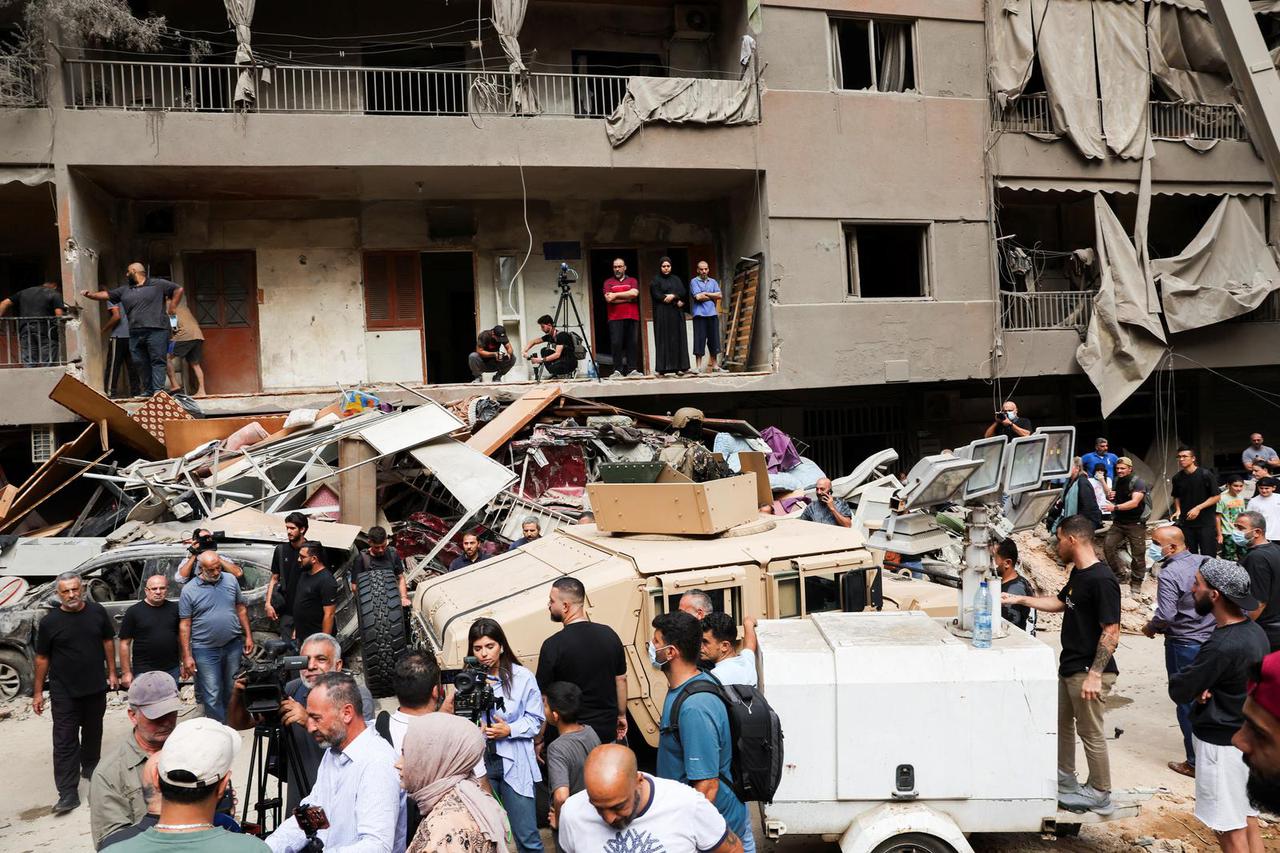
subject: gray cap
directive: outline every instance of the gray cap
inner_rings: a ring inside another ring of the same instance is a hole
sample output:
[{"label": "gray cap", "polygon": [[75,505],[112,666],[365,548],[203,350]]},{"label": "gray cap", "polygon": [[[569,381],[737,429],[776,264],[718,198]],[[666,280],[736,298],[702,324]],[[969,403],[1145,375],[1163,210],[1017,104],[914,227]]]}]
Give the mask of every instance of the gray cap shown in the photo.
[{"label": "gray cap", "polygon": [[1215,558],[1208,558],[1201,563],[1199,571],[1205,582],[1239,607],[1246,613],[1254,611],[1260,606],[1250,589],[1250,577],[1245,569],[1236,562]]},{"label": "gray cap", "polygon": [[128,691],[128,703],[130,707],[142,713],[147,719],[154,720],[180,710],[182,705],[176,683],[167,672],[155,670],[143,673],[135,677]]}]

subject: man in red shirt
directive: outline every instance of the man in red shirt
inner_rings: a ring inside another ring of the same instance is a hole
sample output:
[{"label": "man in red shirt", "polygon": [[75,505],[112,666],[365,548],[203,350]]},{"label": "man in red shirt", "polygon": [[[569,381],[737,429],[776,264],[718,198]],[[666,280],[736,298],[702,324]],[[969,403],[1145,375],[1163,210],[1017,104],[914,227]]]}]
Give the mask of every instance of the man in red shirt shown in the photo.
[{"label": "man in red shirt", "polygon": [[613,275],[604,283],[603,290],[607,306],[607,315],[614,371],[612,377],[640,376],[639,351],[639,289],[637,279],[627,275],[626,263],[620,257],[612,263]]}]

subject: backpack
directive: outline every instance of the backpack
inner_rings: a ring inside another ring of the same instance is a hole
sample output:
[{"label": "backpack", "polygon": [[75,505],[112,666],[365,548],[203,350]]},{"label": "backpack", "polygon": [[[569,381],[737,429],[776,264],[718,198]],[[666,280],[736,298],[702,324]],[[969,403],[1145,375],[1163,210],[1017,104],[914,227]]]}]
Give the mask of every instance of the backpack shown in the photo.
[{"label": "backpack", "polygon": [[781,779],[783,762],[783,735],[780,718],[757,689],[747,685],[725,685],[708,672],[708,680],[702,679],[689,683],[673,703],[670,714],[671,726],[661,729],[661,733],[674,735],[679,742],[679,714],[683,704],[692,694],[711,693],[717,696],[725,706],[729,722],[732,747],[731,769],[732,779],[722,779],[744,803],[752,801],[771,803]]},{"label": "backpack", "polygon": [[577,332],[571,332],[574,354],[576,360],[581,361],[585,359],[587,355],[587,348],[586,343],[582,336]]},{"label": "backpack", "polygon": [[[406,797],[405,805],[406,827],[406,839],[412,841],[423,818],[416,802],[412,797]],[[378,735],[394,748],[394,743],[390,731],[390,713],[384,710],[379,712],[375,721],[375,729]]]}]

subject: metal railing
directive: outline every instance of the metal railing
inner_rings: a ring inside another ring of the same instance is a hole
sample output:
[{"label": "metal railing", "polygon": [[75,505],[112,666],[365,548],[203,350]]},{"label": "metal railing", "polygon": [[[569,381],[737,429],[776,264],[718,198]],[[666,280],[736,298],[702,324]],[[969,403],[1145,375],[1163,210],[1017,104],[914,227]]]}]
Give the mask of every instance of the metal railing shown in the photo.
[{"label": "metal railing", "polygon": [[197,112],[230,112],[241,108],[233,102],[240,73],[251,73],[258,76],[256,101],[247,109],[256,112],[460,116],[480,114],[507,115],[539,115],[602,118],[612,113],[626,93],[628,76],[533,73],[524,78],[506,71],[340,66],[273,66],[247,70],[233,64],[141,62],[97,60],[65,60],[64,67],[68,104],[71,108]]},{"label": "metal railing", "polygon": [[1252,311],[1233,319],[1229,322],[1280,322],[1280,291],[1276,291],[1269,294],[1259,306]]},{"label": "metal railing", "polygon": [[1093,291],[1056,291],[1029,293],[1021,293],[1002,291],[1000,295],[1001,303],[1001,329],[1008,331],[1019,331],[1065,329],[1079,330],[1087,327],[1091,316]]},{"label": "metal railing", "polygon": [[[1160,102],[1153,101],[1148,104],[1148,115],[1152,138],[1163,140],[1231,140],[1246,141],[1249,137],[1237,107],[1231,104],[1207,104]],[[1002,109],[994,98],[991,102],[993,127],[997,132],[1059,134],[1054,124],[1047,94],[1039,93],[1020,97]]]},{"label": "metal railing", "polygon": [[44,106],[47,100],[45,90],[43,68],[24,55],[0,55],[0,108],[23,108]]},{"label": "metal railing", "polygon": [[65,365],[67,361],[66,324],[68,318],[30,317],[0,317],[0,368],[17,367],[43,367]]}]

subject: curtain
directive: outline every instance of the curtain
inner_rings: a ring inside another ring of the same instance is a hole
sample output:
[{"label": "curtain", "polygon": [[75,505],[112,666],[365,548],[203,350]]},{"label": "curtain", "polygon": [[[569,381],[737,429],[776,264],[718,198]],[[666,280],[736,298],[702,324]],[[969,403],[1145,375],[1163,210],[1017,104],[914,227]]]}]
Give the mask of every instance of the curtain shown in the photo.
[{"label": "curtain", "polygon": [[1166,319],[1170,332],[1181,332],[1217,323],[1246,313],[1258,307],[1270,292],[1280,287],[1280,271],[1272,252],[1238,197],[1226,196],[1191,243],[1177,257],[1153,260],[1150,265],[1160,281]]},{"label": "curtain", "polygon": [[1032,8],[1031,0],[990,0],[987,4],[987,35],[990,60],[988,74],[991,89],[1001,110],[1020,96],[1032,71],[1034,55]]},{"label": "curtain", "polygon": [[1102,111],[1102,124],[1108,149],[1123,158],[1134,159],[1142,157],[1148,133],[1150,74],[1143,3],[1101,2],[1093,5],[1094,37]]},{"label": "curtain", "polygon": [[528,69],[523,61],[518,38],[526,15],[528,0],[492,0],[492,21],[499,36],[500,43],[509,62],[509,70],[513,77],[512,98],[513,113],[529,114],[538,112],[535,93]]},{"label": "curtain", "polygon": [[877,69],[877,90],[883,92],[904,92],[906,80],[909,30],[907,25],[882,22],[873,22],[879,61]]},{"label": "curtain", "polygon": [[1170,99],[1195,103],[1222,104],[1233,102],[1229,69],[1212,25],[1206,15],[1164,4],[1153,4],[1149,10],[1147,24],[1151,71],[1159,87]]},{"label": "curtain", "polygon": [[[251,47],[251,25],[257,0],[223,0],[229,22],[235,29],[237,41],[235,65],[250,66],[257,63]],[[241,70],[238,77],[233,100],[236,104],[250,105],[257,99],[256,83],[253,70],[248,68]]]},{"label": "curtain", "polygon": [[1095,194],[1094,201],[1097,257],[1101,279],[1085,341],[1077,348],[1076,359],[1099,392],[1103,417],[1107,417],[1147,379],[1158,364],[1164,352],[1164,334],[1158,316],[1148,313],[1146,276],[1136,250],[1113,211],[1100,194]]},{"label": "curtain", "polygon": [[1090,0],[1033,0],[1033,13],[1038,26],[1037,47],[1055,130],[1068,136],[1083,156],[1089,159],[1105,159],[1106,155],[1099,112],[1092,7]]},{"label": "curtain", "polygon": [[830,25],[830,48],[832,60],[832,76],[835,89],[843,88],[843,67],[840,40],[839,24],[834,19]]}]

